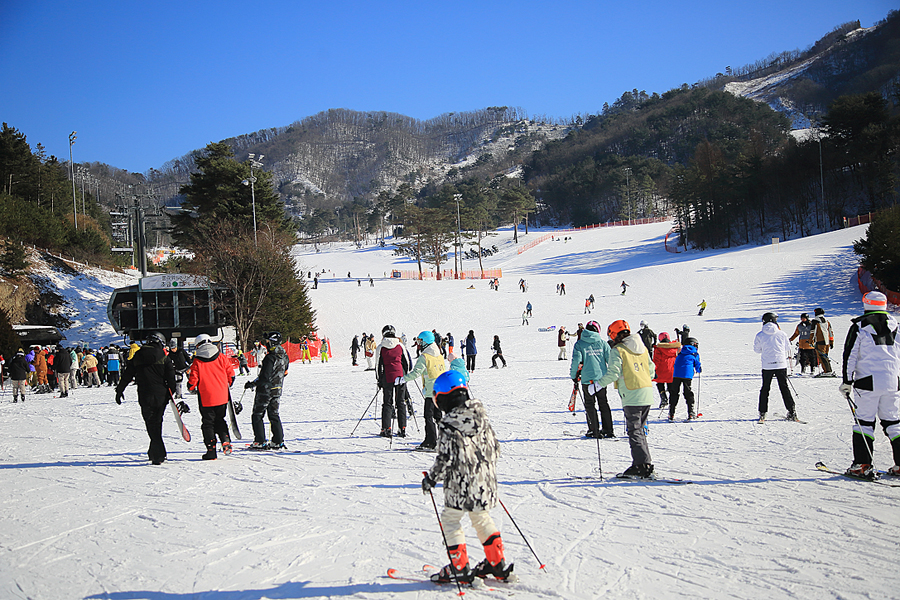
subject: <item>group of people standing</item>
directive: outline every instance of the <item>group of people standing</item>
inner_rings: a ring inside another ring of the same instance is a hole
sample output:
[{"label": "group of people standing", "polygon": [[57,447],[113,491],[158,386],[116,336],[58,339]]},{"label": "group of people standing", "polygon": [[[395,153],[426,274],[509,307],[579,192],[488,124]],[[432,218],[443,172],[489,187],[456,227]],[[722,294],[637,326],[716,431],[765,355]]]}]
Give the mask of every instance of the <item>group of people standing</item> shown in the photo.
[{"label": "group of people standing", "polygon": [[[13,402],[25,401],[26,392],[41,394],[59,390],[61,397],[68,397],[69,391],[78,387],[100,387],[102,383],[112,386],[118,382],[121,362],[121,351],[115,344],[95,350],[79,346],[68,348],[61,345],[51,346],[35,346],[31,347],[27,353],[20,347],[11,359],[8,368],[13,391]],[[0,364],[5,361],[0,356]]]}]

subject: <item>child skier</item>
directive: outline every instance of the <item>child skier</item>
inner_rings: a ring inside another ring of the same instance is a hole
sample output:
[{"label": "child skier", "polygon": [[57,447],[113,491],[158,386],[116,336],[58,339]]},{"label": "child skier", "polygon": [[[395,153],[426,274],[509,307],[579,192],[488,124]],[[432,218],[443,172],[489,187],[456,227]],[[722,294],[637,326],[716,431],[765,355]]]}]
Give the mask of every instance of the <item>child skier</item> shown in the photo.
[{"label": "child skier", "polygon": [[663,409],[668,407],[667,384],[671,384],[673,380],[673,372],[674,364],[678,354],[681,349],[681,344],[677,341],[671,341],[668,332],[661,332],[658,337],[658,342],[654,348],[654,352],[652,356],[656,373],[656,375],[653,381],[657,383],[657,387],[661,401],[658,409]]},{"label": "child skier", "polygon": [[[482,403],[470,397],[463,375],[451,369],[434,380],[434,403],[445,415],[439,424],[438,453],[432,467],[422,480],[422,493],[429,493],[439,480],[444,482],[444,506],[441,519],[451,563],[432,576],[432,581],[444,583],[454,581],[469,583],[476,577],[484,578],[490,575],[501,581],[514,581],[513,564],[505,564],[502,540],[489,512],[498,502],[496,466],[500,451],[499,444]],[[470,570],[464,533],[461,524],[462,517],[467,513],[485,552],[485,559]]]},{"label": "child skier", "polygon": [[698,349],[698,343],[696,339],[691,337],[687,337],[683,339],[683,345],[674,363],[673,370],[673,381],[668,385],[669,397],[669,421],[673,421],[675,417],[675,410],[677,406],[679,397],[679,391],[682,387],[688,410],[688,421],[697,417],[694,408],[694,395],[691,386],[694,373],[701,373],[702,371]]}]

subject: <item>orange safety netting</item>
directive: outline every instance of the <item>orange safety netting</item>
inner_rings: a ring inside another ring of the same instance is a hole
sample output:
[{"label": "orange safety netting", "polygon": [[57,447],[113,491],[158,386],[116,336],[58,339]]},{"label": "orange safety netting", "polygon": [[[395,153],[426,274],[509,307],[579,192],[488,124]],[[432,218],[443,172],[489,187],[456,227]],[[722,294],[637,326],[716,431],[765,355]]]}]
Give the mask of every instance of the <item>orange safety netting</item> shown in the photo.
[{"label": "orange safety netting", "polygon": [[[303,351],[300,343],[293,343],[288,341],[282,344],[288,356],[290,362],[301,360]],[[309,358],[316,358],[320,357],[321,347],[323,342],[318,337],[316,333],[310,335],[308,342],[309,352]],[[245,353],[249,367],[257,367],[257,362],[255,352],[250,351]],[[333,357],[330,340],[324,338],[328,343],[328,355],[329,359]],[[235,362],[238,359],[234,357]]]}]

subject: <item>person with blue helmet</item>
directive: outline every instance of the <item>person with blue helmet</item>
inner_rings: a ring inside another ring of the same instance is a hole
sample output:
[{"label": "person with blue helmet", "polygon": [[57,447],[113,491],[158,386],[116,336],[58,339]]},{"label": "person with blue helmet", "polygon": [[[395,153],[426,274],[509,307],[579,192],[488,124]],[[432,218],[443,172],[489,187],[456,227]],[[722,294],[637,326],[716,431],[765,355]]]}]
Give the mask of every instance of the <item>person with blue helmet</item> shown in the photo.
[{"label": "person with blue helmet", "polygon": [[[451,370],[438,375],[432,389],[435,406],[445,414],[438,426],[437,454],[433,465],[422,481],[423,493],[429,493],[439,480],[444,482],[444,507],[441,518],[451,562],[432,577],[434,581],[442,583],[454,581],[469,583],[476,577],[484,578],[490,575],[501,581],[514,581],[513,564],[506,564],[501,536],[489,513],[498,503],[496,468],[500,452],[499,443],[487,417],[483,404],[470,396],[464,374]],[[485,559],[470,569],[464,533],[460,522],[467,513],[485,552]]]},{"label": "person with blue helmet", "polygon": [[416,341],[419,354],[413,367],[407,374],[396,379],[395,385],[399,386],[407,382],[414,381],[418,378],[422,377],[422,390],[425,400],[424,410],[425,430],[425,440],[419,445],[418,450],[434,450],[436,443],[436,427],[435,423],[441,419],[441,413],[431,400],[433,396],[433,385],[436,378],[447,370],[444,357],[435,342],[434,334],[430,331],[424,330],[417,336]]}]

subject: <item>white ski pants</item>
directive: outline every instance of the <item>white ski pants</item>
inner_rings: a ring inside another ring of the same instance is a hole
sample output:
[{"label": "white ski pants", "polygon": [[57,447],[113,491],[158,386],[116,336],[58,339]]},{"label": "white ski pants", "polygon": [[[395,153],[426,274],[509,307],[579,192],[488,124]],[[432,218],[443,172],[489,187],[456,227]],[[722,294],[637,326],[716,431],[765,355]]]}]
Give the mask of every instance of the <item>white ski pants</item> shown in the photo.
[{"label": "white ski pants", "polygon": [[479,540],[482,544],[492,535],[498,531],[488,510],[465,511],[445,506],[441,514],[441,520],[447,539],[447,545],[451,547],[457,545],[465,543],[465,537],[461,522],[464,515],[468,514],[471,522],[476,531]]},{"label": "white ski pants", "polygon": [[885,429],[885,433],[891,441],[900,437],[900,392],[865,391],[856,389],[853,395],[856,406],[856,418],[853,425],[853,430],[870,438],[874,438],[874,431],[876,416],[880,421],[890,423]]}]

